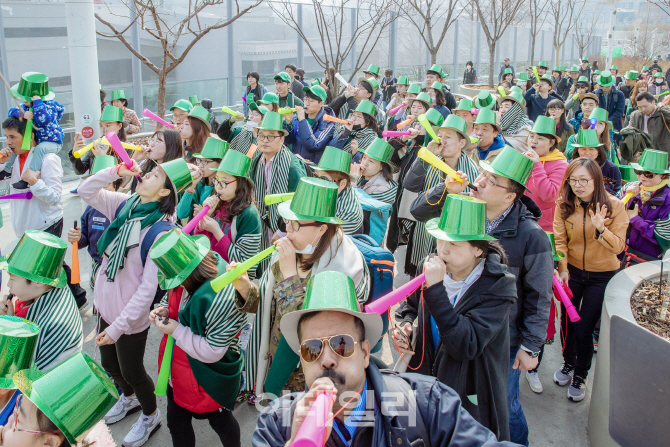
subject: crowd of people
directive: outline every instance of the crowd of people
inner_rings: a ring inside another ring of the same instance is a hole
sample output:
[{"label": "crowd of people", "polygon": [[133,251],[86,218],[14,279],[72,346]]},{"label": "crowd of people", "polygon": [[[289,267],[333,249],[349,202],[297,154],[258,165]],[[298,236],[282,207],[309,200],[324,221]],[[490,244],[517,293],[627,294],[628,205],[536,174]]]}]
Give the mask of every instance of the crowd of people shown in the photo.
[{"label": "crowd of people", "polygon": [[[326,70],[324,80],[304,81],[304,71],[291,64],[274,76],[275,92],[268,91],[255,71],[248,74],[243,109],[216,123],[209,100],[180,99],[170,108],[172,123],[152,133],[146,145],[134,147],[128,137],[143,128],[122,90],[114,90],[108,105],[101,87],[101,133],[107,137],[88,144],[78,135],[68,157],[82,181],[75,191],[87,207],[63,240],[62,127],[63,110],[43,73],[26,73],[10,91],[21,102],[1,124],[8,142],[0,157],[12,193],[29,192],[31,197],[10,200],[11,224],[20,241],[0,261],[10,280],[0,305],[0,351],[10,345],[13,354],[0,356],[0,445],[114,445],[107,427],[137,412],[139,417],[123,440],[123,447],[143,446],[165,420],[174,446],[196,446],[192,419],[206,419],[224,446],[240,446],[240,427],[231,410],[244,401],[266,409],[260,413],[251,445],[284,447],[304,435],[314,405],[326,405],[317,444],[330,446],[433,445],[528,445],[529,426],[518,398],[522,373],[534,393],[544,392],[538,373],[546,344],[555,343],[557,322],[564,363],[552,375],[571,402],[582,402],[586,394],[606,285],[618,271],[632,264],[659,259],[670,245],[669,135],[661,130],[667,110],[660,67],[619,76],[615,65],[593,75],[586,59],[578,66],[549,68],[543,60],[528,72],[517,73],[506,58],[496,91],[483,89],[473,98],[452,94],[444,84],[446,73],[435,63],[418,83],[372,64],[353,83],[337,87],[334,69]],[[81,311],[88,308],[87,292],[79,283],[79,270],[65,261],[68,242],[90,254],[92,301],[100,363],[85,355]],[[399,246],[407,246],[403,266],[415,287],[400,297],[392,290]],[[155,361],[144,364],[149,330],[163,334]],[[385,365],[378,355],[384,337],[400,355],[396,365]],[[581,318],[573,322],[554,287],[564,288]],[[463,79],[477,82],[471,61]],[[162,415],[157,396],[165,396],[168,414]],[[148,371],[160,371],[155,384]]]}]

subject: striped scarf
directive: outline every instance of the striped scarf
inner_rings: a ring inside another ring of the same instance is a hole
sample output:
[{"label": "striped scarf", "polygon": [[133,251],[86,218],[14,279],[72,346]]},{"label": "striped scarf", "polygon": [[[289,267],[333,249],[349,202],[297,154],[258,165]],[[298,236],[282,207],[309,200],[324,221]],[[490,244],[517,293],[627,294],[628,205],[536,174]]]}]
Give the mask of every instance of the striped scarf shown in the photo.
[{"label": "striped scarf", "polygon": [[344,145],[343,150],[352,154],[351,143],[354,140],[358,141],[358,151],[365,150],[376,138],[378,134],[369,128],[365,128],[360,130],[352,132],[346,144]]},{"label": "striped scarf", "polygon": [[240,152],[246,155],[250,147],[254,140],[253,132],[249,130],[246,126],[241,126],[239,132],[234,136],[230,142],[230,149]]},{"label": "striped scarf", "polygon": [[362,207],[351,185],[338,194],[336,204],[336,216],[343,221],[342,226],[343,232],[346,234],[354,234],[363,226],[364,216]]},{"label": "striped scarf", "polygon": [[525,114],[525,111],[518,103],[514,102],[511,108],[502,115],[501,120],[501,127],[503,135],[512,135],[516,134],[524,127],[533,128],[533,122],[528,119]]},{"label": "striped scarf", "polygon": [[[341,119],[348,119],[353,110],[350,110],[348,103],[345,103],[340,109],[338,116]],[[375,107],[375,117],[381,128],[384,125],[385,113],[382,112],[381,107]],[[334,131],[334,135],[338,135],[342,133],[344,129],[344,124],[336,123]]]}]

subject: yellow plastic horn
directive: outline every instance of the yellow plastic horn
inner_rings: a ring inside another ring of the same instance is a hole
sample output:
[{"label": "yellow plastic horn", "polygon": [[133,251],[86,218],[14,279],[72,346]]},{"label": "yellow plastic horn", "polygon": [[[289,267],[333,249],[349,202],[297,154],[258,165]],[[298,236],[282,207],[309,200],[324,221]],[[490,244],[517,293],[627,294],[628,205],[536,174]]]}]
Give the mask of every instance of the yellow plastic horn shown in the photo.
[{"label": "yellow plastic horn", "polygon": [[622,200],[622,202],[625,206],[627,204],[629,200],[633,197],[633,192],[631,191],[626,194]]},{"label": "yellow plastic horn", "polygon": [[538,71],[536,66],[532,67],[533,72],[538,84],[540,83],[540,77]]},{"label": "yellow plastic horn", "polygon": [[294,195],[294,193],[285,193],[281,194],[269,194],[265,196],[264,201],[267,206],[287,201],[292,199]]},{"label": "yellow plastic horn", "polygon": [[422,114],[417,117],[417,121],[423,126],[426,131],[434,141],[438,144],[442,143],[433,130],[431,124],[426,117]]},{"label": "yellow plastic horn", "polygon": [[240,113],[236,112],[229,108],[224,106],[222,109],[223,112],[228,114],[236,118],[239,114]]},{"label": "yellow plastic horn", "polygon": [[[105,137],[103,137],[91,143],[90,143],[81,149],[73,153],[74,158],[80,158],[94,147],[95,143],[99,143],[107,145],[111,145]],[[126,149],[138,151],[142,151],[142,148],[138,146],[132,145],[128,143],[122,142],[122,146]]]},{"label": "yellow plastic horn", "polygon": [[498,86],[497,89],[498,91],[501,95],[501,97],[506,97],[506,94],[504,88],[502,86]]},{"label": "yellow plastic horn", "polygon": [[[424,160],[436,168],[450,176],[454,180],[463,183],[463,179],[458,175],[456,171],[445,163],[424,147],[422,147],[417,154],[418,157]],[[478,189],[468,182],[468,187],[475,191]]]}]

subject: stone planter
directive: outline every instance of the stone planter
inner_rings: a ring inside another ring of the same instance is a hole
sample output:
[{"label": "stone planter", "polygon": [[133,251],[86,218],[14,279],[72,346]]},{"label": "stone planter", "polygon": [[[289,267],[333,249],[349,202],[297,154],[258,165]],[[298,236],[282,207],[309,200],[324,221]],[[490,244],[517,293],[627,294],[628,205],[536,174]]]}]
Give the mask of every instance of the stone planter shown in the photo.
[{"label": "stone planter", "polygon": [[[459,85],[459,89],[458,93],[471,98],[475,98],[479,93],[483,89],[479,88],[471,88],[474,87],[484,87],[484,85],[478,84],[479,85],[464,84]],[[498,92],[494,89],[488,89],[493,93]]]}]

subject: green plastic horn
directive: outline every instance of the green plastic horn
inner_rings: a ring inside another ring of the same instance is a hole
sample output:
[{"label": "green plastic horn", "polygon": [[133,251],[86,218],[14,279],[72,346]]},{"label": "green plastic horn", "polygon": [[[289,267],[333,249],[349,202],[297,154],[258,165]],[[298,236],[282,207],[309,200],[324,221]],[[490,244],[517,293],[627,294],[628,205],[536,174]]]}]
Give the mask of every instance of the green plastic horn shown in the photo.
[{"label": "green plastic horn", "polygon": [[469,136],[471,144],[477,143],[479,142],[479,138],[471,136]]},{"label": "green plastic horn", "polygon": [[497,88],[499,93],[500,93],[502,97],[506,97],[505,91],[503,87],[502,86],[498,86],[498,88]]},{"label": "green plastic horn", "polygon": [[296,108],[283,108],[279,109],[279,111],[280,114],[284,115],[297,112],[296,111]]},{"label": "green plastic horn", "polygon": [[240,113],[236,112],[229,108],[224,106],[222,109],[223,112],[228,114],[236,118],[239,114]]},{"label": "green plastic horn", "polygon": [[437,144],[440,144],[440,140],[435,133],[432,128],[431,124],[425,116],[424,114],[417,116],[417,121],[424,127],[426,131]]},{"label": "green plastic horn", "polygon": [[[31,146],[32,133],[33,123],[33,119],[28,119],[30,120],[26,120],[26,124],[21,148],[24,152],[30,150]],[[29,110],[32,114],[33,111],[32,106]]]},{"label": "green plastic horn", "polygon": [[[270,255],[276,250],[276,246],[272,244],[272,246],[252,257],[211,281],[212,289],[217,293],[255,265]],[[163,370],[161,367],[161,374]]]},{"label": "green plastic horn", "polygon": [[156,383],[155,390],[155,395],[160,396],[164,396],[166,395],[169,376],[170,374],[173,351],[173,347],[175,342],[173,336],[168,334],[168,336],[161,364],[159,375]]},{"label": "green plastic horn", "polygon": [[294,195],[294,193],[285,193],[281,194],[270,194],[266,195],[264,199],[265,203],[267,206],[287,201],[292,199]]}]

